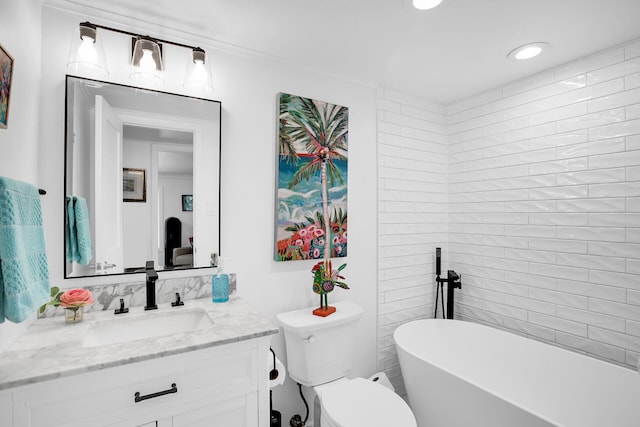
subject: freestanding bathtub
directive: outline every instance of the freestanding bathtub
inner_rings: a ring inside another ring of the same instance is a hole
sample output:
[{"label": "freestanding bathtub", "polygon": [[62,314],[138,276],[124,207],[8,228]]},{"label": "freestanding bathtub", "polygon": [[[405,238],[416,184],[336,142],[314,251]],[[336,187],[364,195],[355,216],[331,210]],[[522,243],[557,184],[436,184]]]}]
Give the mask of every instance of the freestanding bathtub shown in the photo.
[{"label": "freestanding bathtub", "polygon": [[640,375],[634,371],[566,350],[483,325],[458,320],[428,319],[409,322],[397,328],[394,337],[410,405],[420,427],[524,427],[553,426],[576,427],[640,427]]}]

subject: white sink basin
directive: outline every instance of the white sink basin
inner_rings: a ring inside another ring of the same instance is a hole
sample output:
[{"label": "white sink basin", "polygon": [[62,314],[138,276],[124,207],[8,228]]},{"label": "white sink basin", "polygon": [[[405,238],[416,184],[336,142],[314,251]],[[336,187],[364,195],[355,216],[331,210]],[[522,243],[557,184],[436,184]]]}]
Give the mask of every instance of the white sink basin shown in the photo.
[{"label": "white sink basin", "polygon": [[130,315],[124,314],[123,317],[100,322],[91,325],[82,343],[82,347],[95,347],[128,342],[137,340],[205,329],[212,326],[213,322],[205,310],[201,308],[177,308],[172,311],[152,311]]}]

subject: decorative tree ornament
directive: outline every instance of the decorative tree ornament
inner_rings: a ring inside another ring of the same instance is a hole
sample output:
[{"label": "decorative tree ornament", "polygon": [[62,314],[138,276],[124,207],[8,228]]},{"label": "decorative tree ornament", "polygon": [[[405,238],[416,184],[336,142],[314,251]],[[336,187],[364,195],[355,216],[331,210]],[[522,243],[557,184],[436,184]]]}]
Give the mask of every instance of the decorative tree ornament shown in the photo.
[{"label": "decorative tree ornament", "polygon": [[345,289],[349,289],[346,283],[338,280],[344,280],[344,277],[339,274],[346,266],[346,262],[336,269],[332,269],[332,261],[326,259],[319,262],[312,268],[312,274],[314,275],[314,279],[312,288],[315,293],[320,295],[320,307],[314,310],[313,309],[313,314],[318,316],[325,317],[336,311],[336,308],[328,305],[328,299],[327,294],[333,291],[336,286]]}]

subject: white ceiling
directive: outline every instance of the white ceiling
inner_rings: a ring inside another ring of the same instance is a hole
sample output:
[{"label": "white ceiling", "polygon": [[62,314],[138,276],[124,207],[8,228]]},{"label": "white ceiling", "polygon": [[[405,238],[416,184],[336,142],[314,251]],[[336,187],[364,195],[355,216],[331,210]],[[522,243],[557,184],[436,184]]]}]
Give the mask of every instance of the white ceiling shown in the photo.
[{"label": "white ceiling", "polygon": [[[419,11],[410,6],[410,0],[178,0],[68,0],[78,5],[91,6],[125,16],[189,32],[205,40],[261,53],[275,58],[361,83],[393,89],[446,105],[473,95],[618,44],[640,37],[640,0],[445,0],[436,9]],[[520,45],[542,40],[551,44],[551,50],[534,60],[517,63],[506,59],[507,52]]]}]

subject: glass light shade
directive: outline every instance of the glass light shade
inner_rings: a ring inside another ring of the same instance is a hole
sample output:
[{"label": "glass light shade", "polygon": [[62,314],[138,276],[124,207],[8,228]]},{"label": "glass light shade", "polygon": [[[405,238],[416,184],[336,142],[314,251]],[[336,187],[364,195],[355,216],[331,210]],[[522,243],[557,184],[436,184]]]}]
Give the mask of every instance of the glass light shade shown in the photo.
[{"label": "glass light shade", "polygon": [[424,10],[431,9],[437,6],[441,3],[442,0],[413,0],[413,6],[417,9]]},{"label": "glass light shade", "polygon": [[139,83],[144,84],[158,85],[164,82],[161,76],[163,68],[161,47],[159,43],[152,39],[143,37],[134,38],[134,44],[131,63],[134,69],[130,75],[130,77]]},{"label": "glass light shade", "polygon": [[211,66],[211,62],[205,51],[199,48],[194,48],[192,54],[192,61],[188,61],[184,83],[184,87],[191,90],[203,92],[209,92],[213,91],[212,75]]},{"label": "glass light shade", "polygon": [[96,27],[88,23],[81,23],[79,26],[74,28],[67,66],[74,74],[95,76],[98,77],[104,77],[108,75],[108,70],[103,47],[101,41],[97,36],[97,32]]}]

